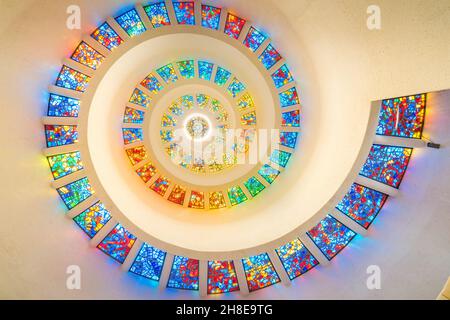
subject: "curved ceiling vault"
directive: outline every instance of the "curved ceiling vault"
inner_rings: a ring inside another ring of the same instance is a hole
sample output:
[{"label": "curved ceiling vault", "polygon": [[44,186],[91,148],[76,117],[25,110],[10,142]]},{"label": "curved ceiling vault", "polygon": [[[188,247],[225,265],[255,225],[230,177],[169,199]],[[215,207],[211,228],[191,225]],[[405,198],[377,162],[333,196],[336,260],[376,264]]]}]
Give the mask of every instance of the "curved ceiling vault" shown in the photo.
[{"label": "curved ceiling vault", "polygon": [[[53,178],[52,187],[61,198],[67,215],[86,235],[89,242],[121,265],[123,270],[141,278],[151,286],[198,291],[203,296],[218,294],[252,294],[273,285],[294,283],[329,264],[332,270],[337,255],[351,243],[365,244],[361,237],[369,237],[373,223],[386,204],[403,192],[400,186],[408,177],[407,170],[413,158],[423,156],[424,141],[422,137],[433,103],[443,97],[422,86],[419,90],[395,90],[405,95],[385,91],[379,96],[369,96],[365,91],[349,104],[350,91],[344,80],[339,81],[331,64],[315,62],[331,60],[331,48],[320,57],[315,47],[322,40],[310,41],[309,35],[298,32],[299,22],[317,9],[309,1],[281,4],[268,1],[238,4],[233,1],[162,1],[102,8],[96,14],[98,23],[87,29],[70,51],[48,89],[48,108],[43,119],[46,142],[45,155]],[[190,148],[199,146],[210,151],[230,133],[238,129],[240,139],[233,140],[224,154],[193,155],[180,141],[186,141]],[[367,72],[367,66],[354,70],[344,63],[338,68],[347,68],[349,78],[358,78],[358,72]],[[300,10],[306,12],[298,17],[292,13]]]}]

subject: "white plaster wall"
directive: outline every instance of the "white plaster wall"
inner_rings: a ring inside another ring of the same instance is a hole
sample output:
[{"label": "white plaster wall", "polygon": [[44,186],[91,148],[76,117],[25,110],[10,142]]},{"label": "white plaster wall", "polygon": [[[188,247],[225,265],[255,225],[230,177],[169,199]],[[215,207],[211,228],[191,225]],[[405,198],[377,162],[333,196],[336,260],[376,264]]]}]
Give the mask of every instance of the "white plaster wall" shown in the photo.
[{"label": "white plaster wall", "polygon": [[[149,282],[122,272],[116,263],[94,248],[90,248],[85,236],[70,220],[63,217],[64,209],[55,191],[50,188],[51,177],[41,151],[45,146],[40,119],[46,110],[46,86],[53,81],[59,70],[61,57],[67,56],[78,43],[82,32],[93,29],[105,16],[113,14],[120,6],[131,1],[61,1],[39,0],[16,1],[0,0],[0,32],[1,144],[3,148],[0,172],[3,182],[0,188],[2,222],[0,226],[0,298],[148,298],[197,298],[197,293],[182,291],[159,291]],[[320,86],[313,100],[325,105],[352,106],[355,113],[365,114],[370,100],[413,93],[450,88],[450,34],[450,3],[446,1],[377,1],[382,8],[382,30],[368,31],[365,24],[366,10],[371,1],[342,1],[251,0],[247,1],[223,0],[222,3],[262,25],[270,18],[280,22],[271,34],[285,48],[281,30],[293,32],[298,40],[285,55],[297,72],[301,72],[296,61],[296,49],[301,47],[311,59],[309,64]],[[440,150],[423,150],[415,153],[397,198],[389,200],[366,238],[359,237],[328,266],[315,269],[289,287],[275,286],[252,294],[249,298],[287,298],[292,299],[335,298],[434,298],[450,273],[450,188],[448,184],[450,157],[448,147],[450,132],[450,98],[429,110],[424,134],[445,146]],[[69,4],[78,4],[82,7],[83,27],[81,31],[70,31],[65,28],[65,10]],[[66,266],[77,263],[82,268],[83,282],[81,291],[68,291],[65,286]],[[382,271],[382,291],[368,291],[365,285],[366,267],[371,264],[378,264]],[[346,116],[332,112],[336,125],[320,132],[330,139],[329,148],[333,150],[333,136]],[[346,138],[358,145],[359,140],[350,133]],[[352,123],[358,132],[365,123]],[[356,148],[333,152],[356,152]],[[336,172],[336,179],[344,173]]]}]

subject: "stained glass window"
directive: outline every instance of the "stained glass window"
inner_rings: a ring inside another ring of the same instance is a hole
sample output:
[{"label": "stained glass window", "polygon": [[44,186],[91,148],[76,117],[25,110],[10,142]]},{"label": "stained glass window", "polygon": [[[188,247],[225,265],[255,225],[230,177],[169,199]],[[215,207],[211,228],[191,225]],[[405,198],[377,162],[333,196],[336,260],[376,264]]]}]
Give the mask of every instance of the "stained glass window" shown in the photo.
[{"label": "stained glass window", "polygon": [[257,121],[256,115],[256,111],[252,111],[252,112],[247,113],[241,116],[241,124],[243,125],[252,126],[256,125]]},{"label": "stained glass window", "polygon": [[146,31],[146,29],[137,12],[135,9],[131,9],[131,10],[119,16],[115,19],[118,23],[127,33],[130,37],[133,37],[138,35]]},{"label": "stained glass window", "polygon": [[165,114],[164,115],[162,118],[161,123],[162,128],[163,127],[169,127],[176,126],[177,122],[177,120],[173,117],[169,115]]},{"label": "stained glass window", "polygon": [[239,290],[238,280],[233,261],[208,261],[208,281],[207,294],[219,294],[231,292]]},{"label": "stained glass window", "polygon": [[276,249],[276,253],[277,253],[288,275],[291,280],[305,273],[314,267],[319,263],[315,258],[308,250],[299,239],[296,239]]},{"label": "stained glass window", "polygon": [[329,260],[333,259],[355,236],[357,234],[347,227],[331,216],[327,215],[324,219],[319,222],[316,226],[307,232],[308,235],[311,239],[319,248],[327,258]]},{"label": "stained glass window", "polygon": [[173,189],[168,198],[168,200],[174,203],[181,205],[183,206],[186,193],[186,189],[183,187],[179,185],[175,185]]},{"label": "stained glass window", "polygon": [[250,27],[249,31],[244,41],[244,45],[250,49],[252,52],[256,51],[267,38],[268,37],[254,27]]},{"label": "stained glass window", "polygon": [[191,95],[185,95],[180,98],[179,102],[182,106],[184,109],[189,110],[193,108],[194,104],[194,97]]},{"label": "stained glass window", "polygon": [[136,240],[136,237],[127,230],[120,224],[117,224],[115,228],[99,243],[97,247],[102,251],[117,261],[123,263],[128,255]]},{"label": "stained glass window", "polygon": [[240,82],[237,78],[233,78],[233,79],[228,87],[227,91],[235,98],[238,94],[245,90],[245,85]]},{"label": "stained glass window", "polygon": [[287,147],[294,149],[296,145],[298,136],[298,132],[280,132],[280,144]]},{"label": "stained glass window", "polygon": [[125,123],[142,124],[144,119],[144,112],[139,110],[133,109],[135,108],[126,107],[124,114],[124,118],[123,122]]},{"label": "stained glass window", "polygon": [[216,99],[212,99],[210,108],[212,112],[221,112],[219,111],[223,108],[220,102]]},{"label": "stained glass window", "polygon": [[202,209],[204,209],[205,205],[204,200],[204,194],[203,192],[195,191],[191,191],[191,193],[189,201],[189,208]]},{"label": "stained glass window", "polygon": [[88,76],[71,68],[64,65],[61,70],[56,81],[56,86],[64,88],[81,92],[85,91],[91,78]]},{"label": "stained glass window", "polygon": [[293,111],[282,113],[282,126],[287,127],[299,127],[300,125],[300,112],[299,110],[295,110]]},{"label": "stained glass window", "polygon": [[80,102],[79,100],[59,95],[55,94],[50,94],[48,106],[48,110],[47,115],[54,117],[78,117]]},{"label": "stained glass window", "polygon": [[147,158],[147,154],[146,150],[144,146],[140,146],[140,147],[131,148],[126,150],[126,153],[130,161],[133,166]]},{"label": "stained glass window", "polygon": [[224,196],[222,192],[221,191],[217,191],[215,192],[211,192],[209,195],[209,203],[210,209],[218,209],[226,207],[226,204]]},{"label": "stained glass window", "polygon": [[83,41],[79,45],[73,53],[71,57],[71,59],[91,68],[95,70],[99,67],[104,60],[105,57]]},{"label": "stained glass window", "polygon": [[175,82],[178,80],[175,70],[172,64],[168,64],[168,65],[162,67],[158,69],[157,68],[157,72],[162,78],[166,83]]},{"label": "stained glass window", "polygon": [[282,59],[281,55],[278,52],[270,43],[268,46],[263,52],[258,59],[262,62],[266,69],[269,69],[273,67],[276,63]]},{"label": "stained glass window", "polygon": [[151,186],[150,188],[158,194],[162,196],[164,196],[170,184],[170,180],[168,178],[164,177],[159,177]]},{"label": "stained glass window", "polygon": [[378,135],[396,136],[410,138],[421,138],[424,121],[426,102],[426,94],[416,95],[384,100],[382,102],[377,131]]},{"label": "stained glass window", "polygon": [[177,21],[179,24],[188,25],[195,25],[194,6],[194,2],[173,2],[173,5]]},{"label": "stained glass window", "polygon": [[239,111],[246,110],[244,109],[250,108],[254,108],[255,106],[252,96],[248,93],[246,93],[239,99],[238,103],[238,107]]},{"label": "stained glass window", "polygon": [[284,107],[286,107],[298,104],[300,103],[297,91],[295,87],[293,87],[279,94],[281,106]]},{"label": "stained glass window", "polygon": [[56,180],[73,173],[82,169],[83,169],[83,165],[81,159],[80,152],[76,151],[76,152],[67,153],[63,154],[48,156],[47,159],[50,166],[51,171],[54,178]]},{"label": "stained glass window", "polygon": [[151,98],[142,91],[136,88],[136,90],[135,88],[132,95],[130,98],[129,102],[148,108],[150,104],[151,100]]},{"label": "stained glass window", "polygon": [[144,243],[141,248],[132,265],[129,270],[129,271],[133,273],[155,281],[159,281],[162,271],[166,255],[166,252],[165,252],[145,243]]},{"label": "stained glass window", "polygon": [[273,150],[272,155],[271,153],[270,159],[273,163],[277,164],[282,167],[285,168],[292,154],[281,150]]},{"label": "stained glass window", "polygon": [[66,206],[69,210],[73,208],[91,196],[94,192],[87,178],[82,178],[67,185],[59,188],[57,190],[59,194]]},{"label": "stained glass window", "polygon": [[174,131],[172,130],[160,130],[160,136],[162,141],[165,142],[171,142],[174,138]]},{"label": "stained glass window", "polygon": [[199,290],[199,261],[180,256],[175,256],[174,259],[167,285],[168,288],[182,289],[191,290]]},{"label": "stained glass window", "polygon": [[245,194],[239,186],[235,186],[228,189],[228,194],[230,201],[231,205],[234,206],[239,204],[248,200],[247,196]]},{"label": "stained glass window", "polygon": [[233,38],[238,39],[242,30],[243,26],[244,26],[246,21],[243,19],[236,16],[232,14],[228,14],[225,26],[224,32],[228,35]]},{"label": "stained glass window", "polygon": [[146,183],[158,172],[155,166],[151,163],[148,163],[136,170],[136,172],[142,180]]},{"label": "stained glass window", "polygon": [[105,47],[110,50],[112,50],[120,45],[123,41],[123,39],[110,27],[108,23],[105,22],[91,34],[91,37]]},{"label": "stained glass window", "polygon": [[388,196],[380,192],[358,184],[354,183],[348,192],[337,206],[336,208],[351,218],[366,229],[368,228],[375,218],[384,204]]},{"label": "stained glass window", "polygon": [[194,60],[188,60],[184,61],[181,61],[177,62],[177,63],[181,76],[186,79],[191,79],[195,77],[195,73],[194,64],[195,66]]},{"label": "stained glass window", "polygon": [[170,20],[165,3],[166,2],[157,2],[159,3],[154,3],[144,7],[144,9],[148,16],[154,28],[158,28],[162,26],[165,26],[170,25]]},{"label": "stained glass window", "polygon": [[267,164],[264,164],[258,172],[258,174],[262,176],[268,183],[272,184],[275,179],[277,178],[280,173],[281,172],[273,168]]},{"label": "stained glass window", "polygon": [[373,145],[364,165],[360,172],[361,175],[379,182],[386,184],[395,188],[398,188],[406,171],[411,154],[413,149],[409,148],[384,145]]},{"label": "stained glass window", "polygon": [[206,80],[210,82],[211,78],[213,68],[213,64],[205,61],[198,61],[199,75],[200,79]]},{"label": "stained glass window", "polygon": [[221,10],[222,9],[211,6],[206,5],[202,5],[202,26],[208,28],[212,29],[217,30],[219,29],[220,19]]},{"label": "stained glass window", "polygon": [[196,96],[198,107],[201,108],[205,108],[208,104],[211,99],[210,96],[203,94],[199,94]]},{"label": "stained glass window", "polygon": [[184,113],[183,109],[181,104],[176,101],[170,105],[168,109],[173,115],[178,116],[182,116]]},{"label": "stained glass window", "polygon": [[149,74],[141,83],[141,85],[145,87],[151,92],[156,94],[157,93],[164,88],[163,87],[163,86],[153,74]]},{"label": "stained glass window", "polygon": [[95,236],[111,218],[109,211],[105,208],[104,204],[100,202],[97,202],[89,208],[84,211],[73,219],[80,228],[91,238]]},{"label": "stained glass window", "polygon": [[222,86],[226,84],[229,79],[231,75],[232,74],[228,71],[218,66],[214,81],[218,86]]},{"label": "stained glass window", "polygon": [[281,281],[273,266],[267,253],[262,254],[242,259],[245,274],[248,286],[250,292],[267,287]]},{"label": "stained glass window", "polygon": [[67,145],[73,144],[78,142],[78,131],[77,126],[71,125],[45,125],[45,131],[47,147],[49,148],[52,147]]},{"label": "stained glass window", "polygon": [[123,134],[124,144],[129,144],[141,141],[143,140],[143,135],[142,128],[123,128],[122,130]]},{"label": "stained glass window", "polygon": [[253,197],[254,197],[259,194],[259,193],[265,189],[265,186],[255,177],[251,177],[245,182],[244,183],[245,186]]},{"label": "stained glass window", "polygon": [[276,71],[271,75],[276,87],[279,88],[284,86],[290,83],[294,80],[291,73],[286,65],[283,65]]}]

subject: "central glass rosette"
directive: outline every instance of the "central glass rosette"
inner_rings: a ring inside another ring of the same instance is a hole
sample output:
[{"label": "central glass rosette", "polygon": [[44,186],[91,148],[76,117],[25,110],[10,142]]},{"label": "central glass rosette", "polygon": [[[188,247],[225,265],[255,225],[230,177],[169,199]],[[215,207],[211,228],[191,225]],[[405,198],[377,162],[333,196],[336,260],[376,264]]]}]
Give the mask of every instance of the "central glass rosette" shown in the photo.
[{"label": "central glass rosette", "polygon": [[196,173],[217,173],[235,165],[239,156],[246,153],[249,148],[245,145],[249,143],[248,129],[245,133],[246,137],[241,141],[237,138],[230,142],[227,138],[231,133],[236,134],[235,126],[230,113],[220,100],[204,93],[183,95],[172,102],[162,116],[160,133],[161,141],[172,162]]},{"label": "central glass rosette", "polygon": [[195,113],[186,118],[184,125],[184,128],[186,132],[188,137],[190,137],[196,141],[201,141],[205,140],[210,136],[212,131],[211,128],[211,122],[209,118],[199,113]]}]

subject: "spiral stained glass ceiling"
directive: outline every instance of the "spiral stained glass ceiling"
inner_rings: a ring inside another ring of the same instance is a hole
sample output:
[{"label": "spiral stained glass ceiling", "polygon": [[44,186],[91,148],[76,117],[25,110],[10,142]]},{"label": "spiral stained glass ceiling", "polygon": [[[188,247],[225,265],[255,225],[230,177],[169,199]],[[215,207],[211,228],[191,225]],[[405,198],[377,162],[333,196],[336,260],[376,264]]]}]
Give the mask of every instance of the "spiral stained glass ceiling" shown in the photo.
[{"label": "spiral stained glass ceiling", "polygon": [[[233,71],[207,60],[190,59],[169,62],[152,70],[137,85],[132,91],[124,110],[122,135],[126,153],[134,170],[149,188],[173,204],[193,209],[223,209],[233,207],[252,199],[274,182],[276,178],[263,175],[269,170],[277,171],[277,177],[287,166],[295,149],[298,134],[295,130],[283,131],[284,122],[280,120],[270,134],[277,136],[272,144],[266,147],[267,159],[265,164],[262,159],[253,162],[247,161],[256,151],[257,138],[258,134],[265,134],[267,130],[258,126],[258,107],[252,93]],[[170,169],[169,163],[195,174],[207,177],[234,170],[245,161],[253,175],[245,179],[239,178],[225,185],[196,186],[195,181],[181,178]],[[289,94],[279,95],[278,119],[283,119],[281,108],[299,108],[298,91],[293,87]],[[164,94],[170,94],[173,88],[180,88],[182,94],[162,105]],[[195,91],[183,90],[183,86],[192,83],[200,87]],[[280,74],[271,84],[275,87],[284,76]],[[286,85],[291,82],[292,75],[287,71],[285,75],[288,79]],[[160,140],[157,144],[151,137],[159,135]],[[254,185],[262,180],[269,181],[268,184]],[[199,89],[203,87],[208,93]]]},{"label": "spiral stained glass ceiling", "polygon": [[[162,1],[146,3],[124,10],[103,22],[77,45],[64,64],[50,89],[47,114],[44,119],[45,159],[50,168],[49,177],[56,192],[67,209],[67,216],[71,218],[96,248],[132,274],[169,290],[189,290],[203,294],[223,294],[248,293],[305,276],[319,265],[332,260],[355,241],[374,225],[384,205],[390,201],[392,188],[400,188],[413,154],[413,148],[403,141],[401,146],[394,145],[397,138],[420,139],[424,125],[426,94],[384,100],[380,104],[376,134],[392,137],[392,146],[375,143],[367,146],[368,153],[360,152],[363,166],[352,173],[372,180],[370,187],[358,182],[342,186],[344,196],[332,203],[336,209],[316,212],[309,227],[292,226],[293,231],[261,246],[226,252],[201,252],[174,245],[147,233],[120,208],[105,190],[92,159],[95,152],[88,147],[88,119],[93,110],[95,94],[114,64],[137,46],[157,36],[202,34],[233,48],[246,57],[254,73],[249,76],[227,58],[182,52],[148,63],[136,83],[128,83],[126,98],[119,101],[121,110],[115,121],[123,126],[111,134],[114,145],[121,152],[110,162],[121,162],[131,185],[140,190],[150,204],[165,214],[164,208],[184,219],[191,216],[200,221],[205,217],[223,214],[248,214],[245,209],[256,203],[276,202],[282,191],[290,187],[281,181],[282,177],[303,170],[294,163],[301,140],[302,108],[302,93],[296,82],[297,73],[283,56],[283,50],[272,42],[267,28],[251,24],[245,17],[220,7],[191,1]],[[263,79],[266,95],[253,83],[255,79]],[[229,233],[222,236],[227,241],[233,240]]]}]

